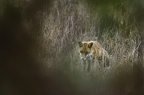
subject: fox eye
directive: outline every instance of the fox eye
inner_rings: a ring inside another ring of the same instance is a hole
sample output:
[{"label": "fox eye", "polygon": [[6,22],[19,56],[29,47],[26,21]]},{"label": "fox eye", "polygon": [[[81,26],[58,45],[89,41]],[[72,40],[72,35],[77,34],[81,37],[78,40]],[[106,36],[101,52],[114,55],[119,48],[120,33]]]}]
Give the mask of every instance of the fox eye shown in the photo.
[{"label": "fox eye", "polygon": [[83,51],[80,51],[80,53],[83,53]]},{"label": "fox eye", "polygon": [[86,52],[87,55],[89,52]]}]

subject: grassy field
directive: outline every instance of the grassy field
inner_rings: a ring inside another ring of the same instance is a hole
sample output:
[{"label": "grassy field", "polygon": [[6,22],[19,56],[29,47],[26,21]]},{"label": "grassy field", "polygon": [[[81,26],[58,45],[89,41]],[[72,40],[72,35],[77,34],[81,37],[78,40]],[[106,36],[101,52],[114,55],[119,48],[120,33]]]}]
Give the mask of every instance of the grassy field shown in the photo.
[{"label": "grassy field", "polygon": [[[113,14],[118,17],[118,21],[122,21],[128,25],[124,26],[121,22],[116,24],[108,18],[104,18],[106,21],[99,17],[99,10],[93,11],[89,10],[87,4],[76,1],[64,0],[63,2],[55,1],[53,7],[50,8],[51,11],[44,21],[43,30],[43,37],[44,37],[42,45],[44,49],[45,55],[44,59],[46,66],[46,71],[52,70],[60,72],[64,74],[64,78],[69,79],[80,93],[84,95],[135,95],[137,92],[137,87],[134,85],[138,85],[139,93],[143,93],[143,86],[140,87],[141,84],[137,83],[142,78],[143,80],[143,74],[141,74],[141,70],[136,71],[139,66],[138,49],[141,43],[139,39],[138,31],[133,23],[129,25],[127,21],[127,17],[125,17],[120,14]],[[82,41],[85,40],[96,40],[101,43],[103,47],[107,50],[110,56],[111,66],[109,70],[105,69],[99,70],[97,65],[92,68],[91,74],[87,75],[87,72],[82,69],[83,64],[79,57],[78,46],[78,41]],[[139,72],[137,77],[136,73]],[[136,65],[136,69],[135,66],[133,66]],[[127,33],[128,30],[128,35]]]}]

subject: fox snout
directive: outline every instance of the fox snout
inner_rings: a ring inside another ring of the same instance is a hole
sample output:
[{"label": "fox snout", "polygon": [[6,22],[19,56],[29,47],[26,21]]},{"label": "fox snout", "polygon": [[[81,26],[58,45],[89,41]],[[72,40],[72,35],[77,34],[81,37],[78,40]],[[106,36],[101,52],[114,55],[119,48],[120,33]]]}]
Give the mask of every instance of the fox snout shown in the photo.
[{"label": "fox snout", "polygon": [[84,61],[87,59],[85,58],[80,58]]},{"label": "fox snout", "polygon": [[82,55],[81,58],[83,61],[90,60],[91,58],[91,56],[87,55],[83,57]]}]

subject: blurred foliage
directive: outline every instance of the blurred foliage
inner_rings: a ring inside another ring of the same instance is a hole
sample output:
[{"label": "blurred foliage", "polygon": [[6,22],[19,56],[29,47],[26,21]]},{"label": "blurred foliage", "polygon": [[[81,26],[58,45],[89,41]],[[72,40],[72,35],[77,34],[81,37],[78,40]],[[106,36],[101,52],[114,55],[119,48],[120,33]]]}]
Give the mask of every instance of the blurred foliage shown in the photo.
[{"label": "blurred foliage", "polygon": [[100,21],[100,28],[103,30],[100,32],[102,32],[106,31],[102,29],[106,29],[108,28],[110,31],[113,27],[113,29],[121,29],[122,31],[123,36],[128,36],[130,32],[130,29],[135,27],[136,28],[143,27],[142,24],[144,19],[143,18],[144,15],[142,11],[144,8],[143,9],[144,3],[142,0],[131,0],[133,1],[129,0],[85,0],[88,4],[90,8],[90,10],[92,9],[97,10],[99,10],[95,12],[98,12]]},{"label": "blurred foliage", "polygon": [[[138,56],[139,54],[142,58],[143,56],[142,48],[143,44],[143,22],[144,12],[143,14],[144,7],[143,0],[81,0],[80,1],[76,0],[7,0],[0,0],[0,65],[1,75],[0,84],[1,95],[62,95],[132,95],[143,95],[143,69],[142,62]],[[92,68],[92,72],[90,73],[82,70],[82,63],[79,57],[77,46],[77,42],[80,40],[98,40],[102,45],[109,53],[111,57],[112,64],[110,70],[101,70],[97,68]],[[86,1],[86,3],[82,2]]]}]

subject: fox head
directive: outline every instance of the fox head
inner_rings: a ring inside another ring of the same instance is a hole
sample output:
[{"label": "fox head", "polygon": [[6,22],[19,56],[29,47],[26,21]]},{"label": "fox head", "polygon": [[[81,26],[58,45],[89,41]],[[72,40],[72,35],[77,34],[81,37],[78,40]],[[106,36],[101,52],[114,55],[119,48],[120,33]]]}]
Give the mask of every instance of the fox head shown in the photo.
[{"label": "fox head", "polygon": [[78,42],[79,46],[79,50],[80,56],[82,60],[90,60],[92,56],[93,52],[91,48],[92,48],[93,44],[93,42]]}]

